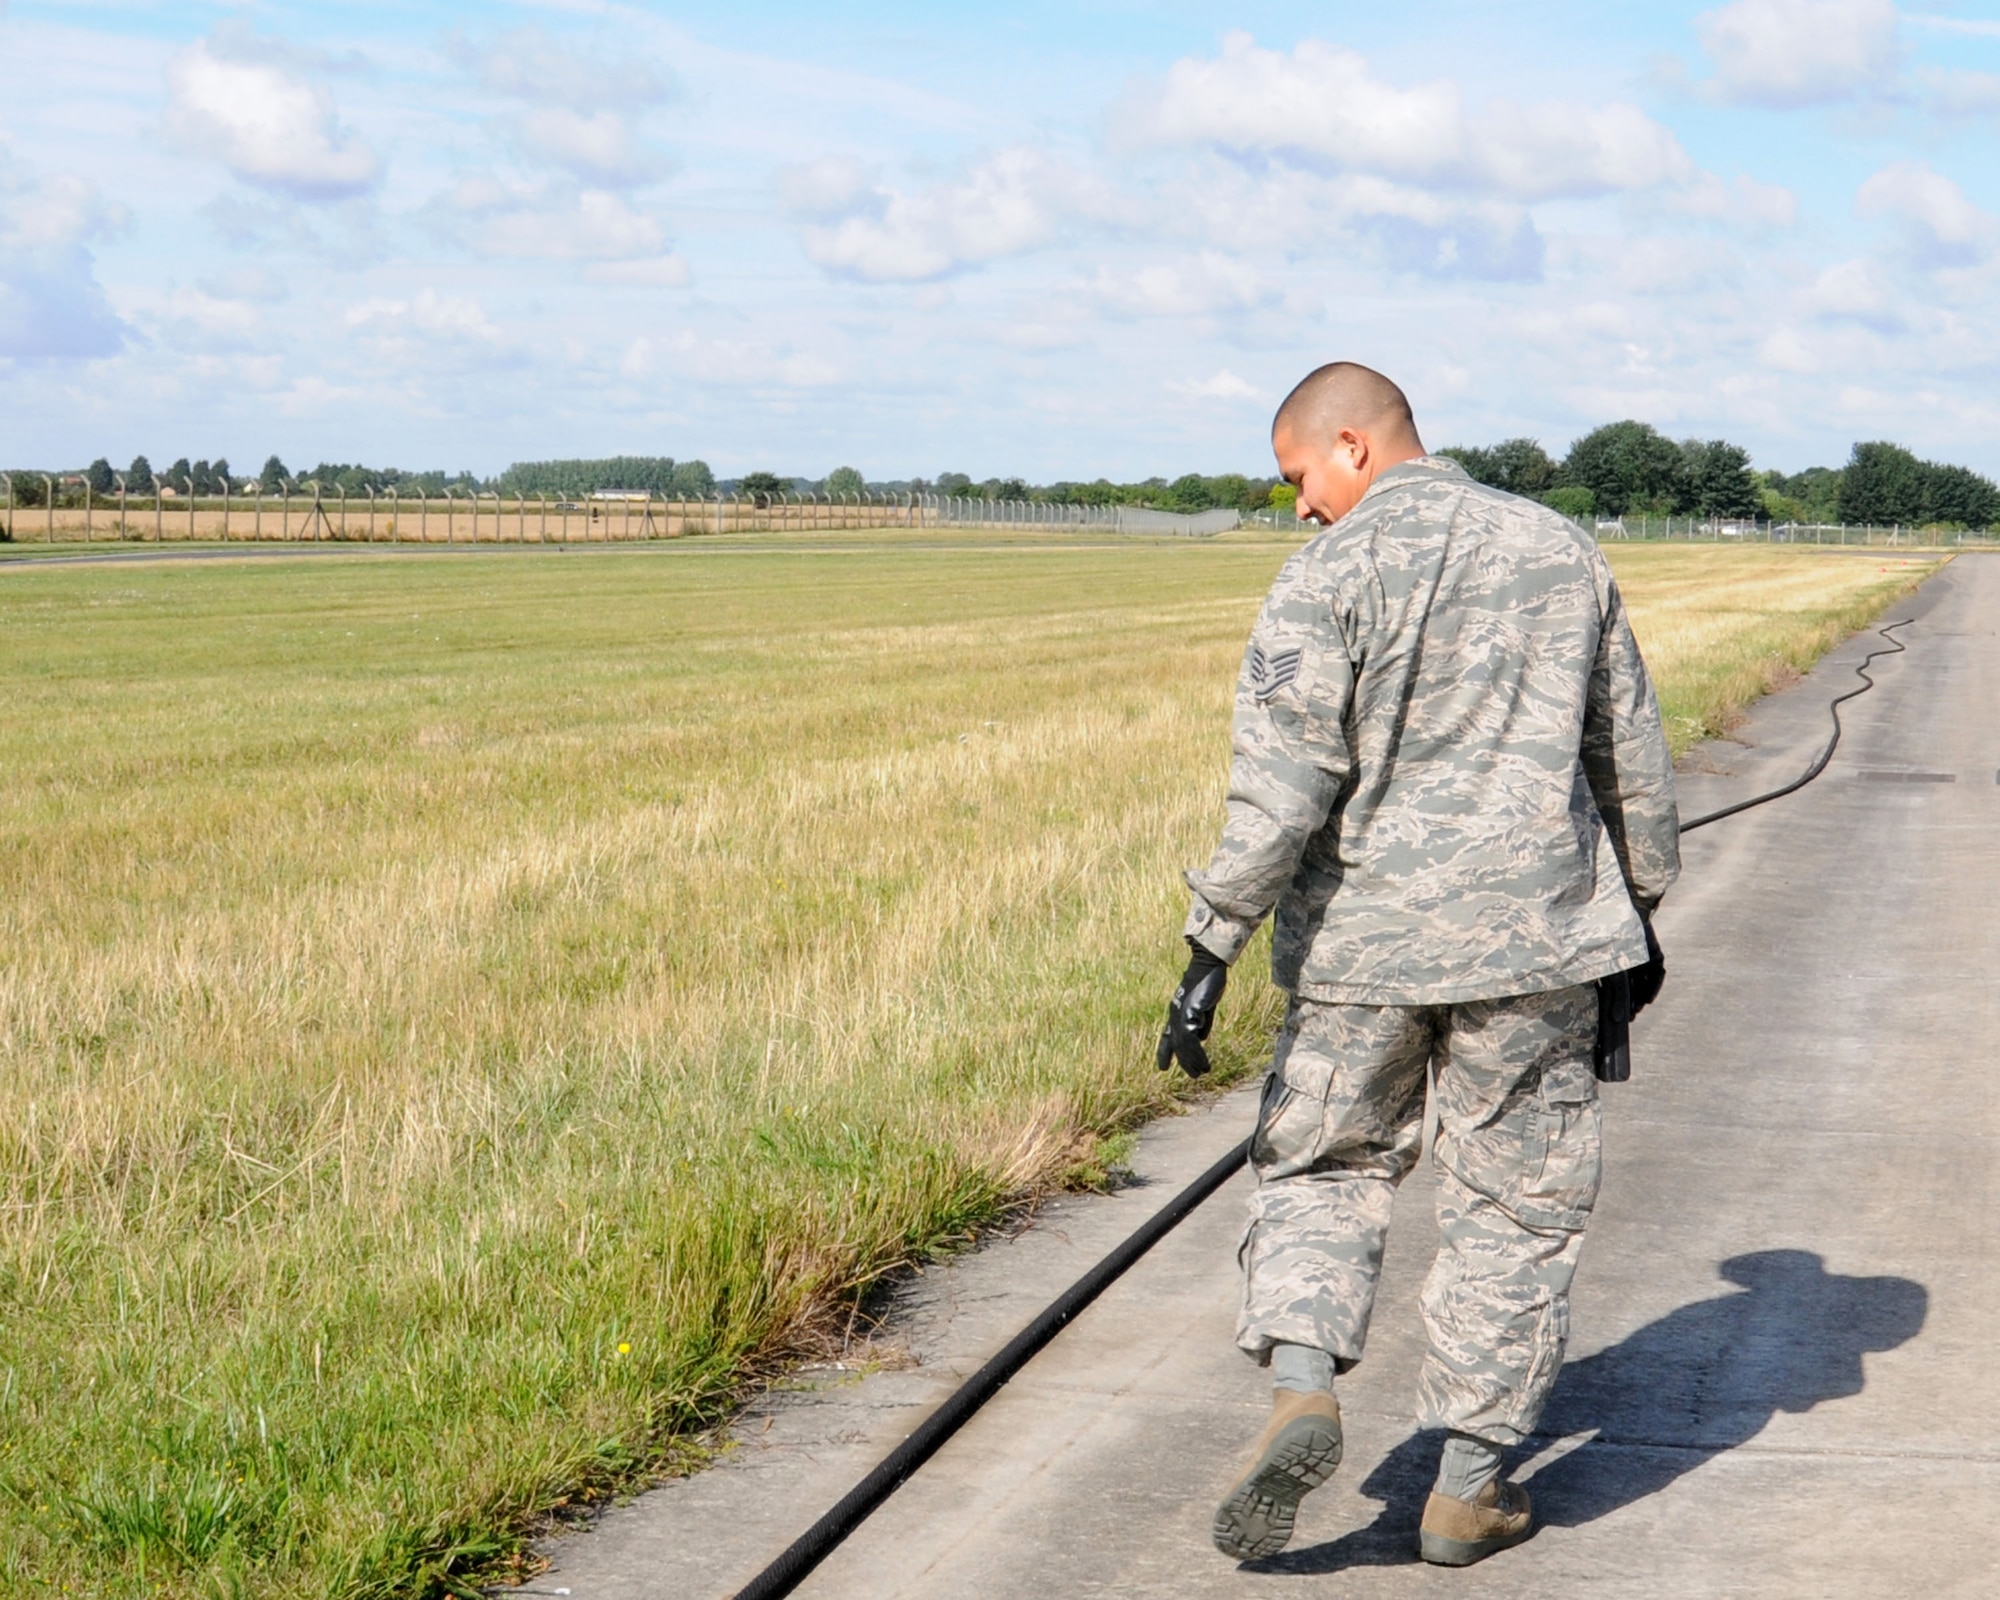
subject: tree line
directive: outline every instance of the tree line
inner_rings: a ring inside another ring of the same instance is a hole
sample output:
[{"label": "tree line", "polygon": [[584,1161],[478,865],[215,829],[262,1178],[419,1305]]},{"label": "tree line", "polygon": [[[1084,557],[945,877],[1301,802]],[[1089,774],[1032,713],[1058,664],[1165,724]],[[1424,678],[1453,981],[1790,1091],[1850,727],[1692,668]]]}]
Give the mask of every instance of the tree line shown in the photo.
[{"label": "tree line", "polygon": [[[1671,439],[1649,424],[1630,419],[1601,426],[1576,440],[1559,461],[1531,437],[1512,438],[1490,446],[1450,446],[1437,453],[1457,459],[1477,481],[1536,499],[1578,519],[1643,515],[2000,530],[2000,487],[1967,467],[1923,460],[1902,446],[1884,441],[1858,442],[1842,467],[1812,467],[1794,474],[1752,470],[1749,451],[1724,439]],[[1139,507],[1192,513],[1225,507],[1247,512],[1292,502],[1292,489],[1274,477],[1243,474],[1156,476],[1132,482],[1060,480],[1038,486],[1018,477],[974,478],[959,472],[873,482],[846,465],[817,479],[762,470],[719,481],[705,462],[650,455],[514,463],[493,479],[325,461],[296,475],[274,454],[255,477],[237,477],[227,460],[177,460],[158,476],[142,454],[123,473],[128,494],[151,497],[158,482],[173,494],[282,493],[315,482],[324,494],[484,492],[569,499],[620,489],[678,500],[734,493],[764,503],[782,494],[905,494]],[[65,499],[80,500],[84,484],[99,501],[115,497],[119,475],[102,456],[80,474],[58,474]],[[12,477],[15,506],[40,506],[46,494],[41,473],[23,470]]]},{"label": "tree line", "polygon": [[2000,522],[2000,487],[1967,467],[1922,461],[1902,446],[1880,441],[1856,443],[1844,467],[1814,467],[1795,474],[1751,470],[1749,451],[1722,439],[1673,441],[1645,422],[1627,420],[1597,428],[1574,442],[1558,462],[1535,439],[1515,438],[1490,447],[1447,447],[1437,453],[1457,459],[1476,480],[1542,501],[1574,518],[1650,515],[1937,528],[1949,531],[1995,528]]},{"label": "tree line", "polygon": [[677,462],[671,457],[619,456],[607,458],[512,463],[491,485],[504,496],[544,494],[564,499],[578,499],[600,491],[644,492],[669,500],[707,498],[716,493],[716,481],[710,467],[702,460]]}]

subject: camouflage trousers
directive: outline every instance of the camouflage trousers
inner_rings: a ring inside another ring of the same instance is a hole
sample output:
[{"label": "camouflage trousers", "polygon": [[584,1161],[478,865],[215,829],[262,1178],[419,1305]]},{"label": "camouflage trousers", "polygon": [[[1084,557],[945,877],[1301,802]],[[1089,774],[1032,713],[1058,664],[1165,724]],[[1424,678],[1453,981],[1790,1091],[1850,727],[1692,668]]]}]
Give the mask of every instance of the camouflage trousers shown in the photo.
[{"label": "camouflage trousers", "polygon": [[1436,1108],[1439,1248],[1420,1301],[1430,1343],[1419,1386],[1421,1425],[1454,1429],[1500,1444],[1517,1443],[1534,1428],[1560,1367],[1568,1332],[1568,1292],[1601,1176],[1600,1109],[1591,1061],[1598,1013],[1594,984],[1538,994],[1425,1008],[1294,1002],[1279,1038],[1250,1150],[1258,1183],[1240,1256],[1245,1286],[1237,1343],[1261,1363],[1280,1341],[1322,1348],[1346,1371],[1363,1354],[1394,1194],[1420,1153],[1427,1086]]}]

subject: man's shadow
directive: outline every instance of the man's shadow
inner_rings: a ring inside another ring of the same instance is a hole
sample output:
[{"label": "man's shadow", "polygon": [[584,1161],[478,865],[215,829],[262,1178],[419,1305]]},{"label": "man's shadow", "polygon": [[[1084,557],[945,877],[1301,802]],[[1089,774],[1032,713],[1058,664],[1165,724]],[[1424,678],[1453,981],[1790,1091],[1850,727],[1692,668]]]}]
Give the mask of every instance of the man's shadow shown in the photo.
[{"label": "man's shadow", "polygon": [[[1595,1355],[1565,1366],[1537,1435],[1510,1456],[1510,1472],[1526,1456],[1583,1433],[1595,1436],[1524,1477],[1543,1526],[1579,1526],[1658,1492],[1715,1456],[1755,1438],[1777,1412],[1798,1412],[1863,1391],[1863,1354],[1890,1350],[1917,1336],[1928,1313],[1925,1287],[1905,1278],[1828,1275],[1819,1256],[1803,1250],[1772,1250],[1736,1256],[1720,1265],[1721,1276],[1743,1290],[1681,1307]],[[1441,1435],[1421,1431],[1401,1443],[1364,1479],[1360,1493],[1384,1504],[1373,1523],[1333,1541],[1251,1564],[1253,1570],[1305,1574],[1415,1561],[1415,1527],[1435,1474]]]}]

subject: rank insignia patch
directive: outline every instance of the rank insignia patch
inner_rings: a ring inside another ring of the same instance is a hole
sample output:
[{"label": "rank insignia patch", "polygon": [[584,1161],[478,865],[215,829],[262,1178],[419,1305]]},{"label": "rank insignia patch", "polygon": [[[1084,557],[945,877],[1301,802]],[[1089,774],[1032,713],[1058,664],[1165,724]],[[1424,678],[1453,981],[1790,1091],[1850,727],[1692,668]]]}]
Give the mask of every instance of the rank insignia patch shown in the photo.
[{"label": "rank insignia patch", "polygon": [[1254,643],[1251,649],[1249,665],[1250,684],[1255,698],[1261,702],[1269,700],[1277,691],[1294,681],[1300,668],[1301,650],[1297,647],[1269,654],[1261,643]]}]

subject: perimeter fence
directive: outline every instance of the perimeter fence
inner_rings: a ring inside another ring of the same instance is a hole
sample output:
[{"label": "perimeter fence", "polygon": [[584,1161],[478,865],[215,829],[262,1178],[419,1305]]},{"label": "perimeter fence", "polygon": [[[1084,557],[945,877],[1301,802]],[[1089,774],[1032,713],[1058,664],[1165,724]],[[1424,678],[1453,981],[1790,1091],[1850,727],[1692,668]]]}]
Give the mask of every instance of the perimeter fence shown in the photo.
[{"label": "perimeter fence", "polygon": [[1144,508],[909,494],[719,496],[706,499],[669,499],[636,493],[569,500],[539,494],[504,496],[493,491],[448,490],[441,495],[388,490],[357,495],[308,483],[267,494],[177,495],[170,493],[96,495],[87,487],[66,497],[49,477],[33,505],[16,499],[12,477],[0,473],[0,535],[18,542],[323,542],[574,544],[630,542],[741,532],[808,532],[890,528],[1088,529],[1137,534],[1206,536],[1238,526],[1241,515],[1232,509],[1187,515]]},{"label": "perimeter fence", "polygon": [[[1879,548],[2000,548],[2000,533],[1986,530],[1961,530],[1914,526],[1753,521],[1748,519],[1706,519],[1697,517],[1630,516],[1582,524],[1601,542],[1677,541],[1688,542],[1801,544]],[[1283,529],[1297,526],[1290,508],[1255,511],[1244,518],[1246,525]]]}]

